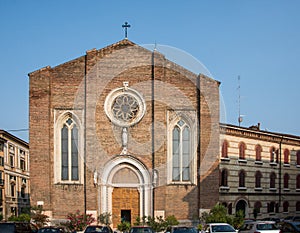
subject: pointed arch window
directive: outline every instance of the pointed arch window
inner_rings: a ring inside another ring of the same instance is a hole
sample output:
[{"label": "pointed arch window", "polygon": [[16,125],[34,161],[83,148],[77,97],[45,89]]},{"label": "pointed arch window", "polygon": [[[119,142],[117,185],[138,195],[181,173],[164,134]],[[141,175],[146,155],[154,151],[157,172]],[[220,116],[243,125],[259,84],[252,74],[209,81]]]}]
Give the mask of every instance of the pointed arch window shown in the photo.
[{"label": "pointed arch window", "polygon": [[191,181],[191,170],[190,163],[192,158],[191,155],[191,131],[189,126],[185,121],[181,120],[179,120],[172,130],[172,181],[178,182],[185,181]]},{"label": "pointed arch window", "polygon": [[61,130],[61,180],[64,181],[78,181],[79,179],[79,165],[78,142],[79,144],[78,137],[78,128],[74,120],[70,117],[66,119],[66,120],[63,124]]}]

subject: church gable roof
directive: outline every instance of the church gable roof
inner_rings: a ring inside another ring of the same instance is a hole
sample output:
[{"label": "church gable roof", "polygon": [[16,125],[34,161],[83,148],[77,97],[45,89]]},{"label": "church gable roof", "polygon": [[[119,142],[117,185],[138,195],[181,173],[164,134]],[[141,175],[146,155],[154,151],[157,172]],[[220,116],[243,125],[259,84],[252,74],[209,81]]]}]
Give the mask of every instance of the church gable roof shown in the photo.
[{"label": "church gable roof", "polygon": [[202,74],[196,74],[183,66],[172,61],[165,57],[165,55],[156,50],[152,51],[141,46],[127,39],[122,40],[97,50],[96,48],[86,51],[85,55],[79,57],[60,64],[54,67],[48,66],[42,68],[38,70],[32,72],[28,74],[30,76],[36,73],[45,72],[52,70],[53,71],[62,69],[73,64],[79,63],[84,65],[86,56],[97,56],[100,58],[104,57],[118,50],[131,47],[135,47],[139,50],[146,54],[149,53],[150,56],[154,52],[156,61],[160,61],[160,66],[163,59],[164,66],[176,70],[181,70],[181,72],[188,76],[200,77],[200,76],[208,81],[213,82],[220,84],[220,82],[206,75]]}]

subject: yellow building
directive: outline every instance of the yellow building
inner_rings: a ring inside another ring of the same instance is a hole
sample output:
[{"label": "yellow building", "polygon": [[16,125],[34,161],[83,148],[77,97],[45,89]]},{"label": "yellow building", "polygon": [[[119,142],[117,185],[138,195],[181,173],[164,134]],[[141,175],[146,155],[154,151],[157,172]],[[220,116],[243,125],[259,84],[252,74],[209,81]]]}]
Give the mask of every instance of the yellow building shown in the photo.
[{"label": "yellow building", "polygon": [[0,130],[0,213],[3,217],[5,219],[13,215],[18,215],[27,212],[30,206],[29,169],[29,147],[28,143],[13,135],[3,130]]},{"label": "yellow building", "polygon": [[220,124],[220,129],[220,185],[219,189],[220,195],[220,202],[227,206],[229,214],[235,214],[238,210],[242,210],[247,218],[263,218],[273,216],[282,218],[288,215],[296,215],[300,213],[300,201],[299,197],[300,191],[300,138],[299,136],[270,132],[260,129],[260,124],[248,128],[231,125]]}]

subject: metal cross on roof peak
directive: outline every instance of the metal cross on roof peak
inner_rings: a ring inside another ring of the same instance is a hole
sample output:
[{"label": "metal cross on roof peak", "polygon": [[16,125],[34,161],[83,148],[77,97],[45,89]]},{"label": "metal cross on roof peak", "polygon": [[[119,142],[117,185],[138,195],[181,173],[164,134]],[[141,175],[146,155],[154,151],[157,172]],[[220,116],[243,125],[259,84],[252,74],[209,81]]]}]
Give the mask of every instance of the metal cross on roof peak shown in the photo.
[{"label": "metal cross on roof peak", "polygon": [[127,23],[129,22],[125,22],[122,26],[124,29],[125,27],[125,39],[127,39],[127,27],[128,29],[131,25]]}]

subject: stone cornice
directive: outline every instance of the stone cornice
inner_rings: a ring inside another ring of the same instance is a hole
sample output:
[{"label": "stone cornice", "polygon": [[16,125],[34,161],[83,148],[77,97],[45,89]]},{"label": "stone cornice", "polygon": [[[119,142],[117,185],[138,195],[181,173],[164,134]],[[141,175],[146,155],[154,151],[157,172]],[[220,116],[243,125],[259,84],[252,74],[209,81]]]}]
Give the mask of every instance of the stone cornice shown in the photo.
[{"label": "stone cornice", "polygon": [[277,143],[287,144],[291,145],[300,146],[300,137],[298,136],[278,133],[265,131],[263,130],[248,128],[237,126],[232,125],[228,124],[224,124],[220,123],[220,134],[227,135],[235,136],[244,138],[248,138],[253,139],[265,141]]}]

